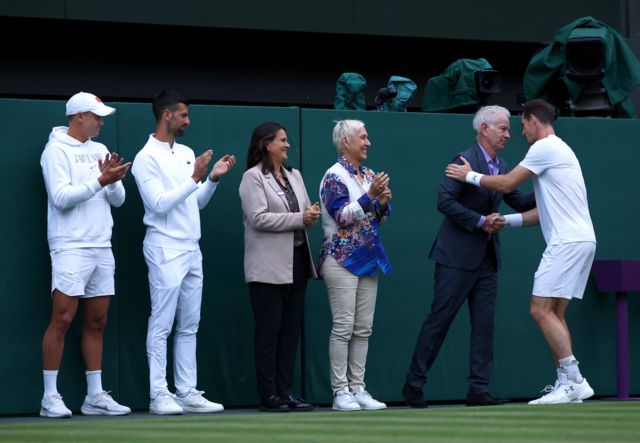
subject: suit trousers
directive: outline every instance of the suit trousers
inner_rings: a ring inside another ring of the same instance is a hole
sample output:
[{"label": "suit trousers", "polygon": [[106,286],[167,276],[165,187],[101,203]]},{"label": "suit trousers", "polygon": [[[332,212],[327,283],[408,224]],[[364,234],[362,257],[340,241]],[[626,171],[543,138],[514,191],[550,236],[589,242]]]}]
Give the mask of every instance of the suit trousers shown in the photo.
[{"label": "suit trousers", "polygon": [[326,283],[333,322],[329,344],[331,386],[334,393],[348,386],[352,392],[365,387],[364,380],[369,338],[371,334],[375,308],[378,282],[378,276],[359,276],[355,275],[338,263],[333,256],[327,255],[321,269],[321,274]]},{"label": "suit trousers", "polygon": [[298,343],[301,334],[305,294],[310,271],[310,264],[306,245],[294,248],[293,275],[293,284],[273,284],[257,282],[252,282],[248,284],[255,324],[254,339],[254,352],[258,394],[265,399],[274,394],[284,398],[290,395],[293,383]]},{"label": "suit trousers", "polygon": [[200,250],[175,250],[166,248],[144,245],[144,255],[148,267],[151,301],[151,313],[148,324],[147,343],[147,352],[150,375],[150,395],[153,399],[160,393],[169,392],[166,377],[167,355],[167,339],[172,329],[175,320],[175,331],[173,339],[174,351],[174,378],[177,393],[186,393],[197,386],[196,335],[199,325],[203,283],[202,256]]},{"label": "suit trousers", "polygon": [[407,376],[407,383],[416,388],[422,388],[427,380],[427,373],[433,365],[451,325],[457,313],[466,299],[468,306],[471,325],[468,388],[469,393],[487,393],[491,377],[493,364],[493,346],[494,314],[497,291],[497,267],[491,242],[479,268],[471,271],[445,266],[437,263],[435,268],[434,297],[430,312],[422,325]]}]

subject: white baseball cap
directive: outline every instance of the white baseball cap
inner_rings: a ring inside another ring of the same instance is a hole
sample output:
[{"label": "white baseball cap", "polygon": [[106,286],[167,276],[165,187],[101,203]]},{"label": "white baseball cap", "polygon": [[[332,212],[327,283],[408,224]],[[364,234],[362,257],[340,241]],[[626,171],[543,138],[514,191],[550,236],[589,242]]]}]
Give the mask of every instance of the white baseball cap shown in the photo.
[{"label": "white baseball cap", "polygon": [[91,112],[99,116],[104,117],[113,114],[117,109],[105,105],[100,98],[90,93],[80,92],[71,97],[66,104],[66,115],[69,116],[84,112]]}]

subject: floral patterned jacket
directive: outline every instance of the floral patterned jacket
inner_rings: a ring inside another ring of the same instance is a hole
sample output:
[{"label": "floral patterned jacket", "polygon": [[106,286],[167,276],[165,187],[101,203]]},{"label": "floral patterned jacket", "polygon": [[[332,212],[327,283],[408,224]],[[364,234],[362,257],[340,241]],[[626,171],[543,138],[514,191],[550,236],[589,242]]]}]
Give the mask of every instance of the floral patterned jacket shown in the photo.
[{"label": "floral patterned jacket", "polygon": [[392,269],[387,255],[379,238],[379,227],[391,213],[390,204],[383,210],[377,200],[372,200],[366,195],[375,175],[371,169],[360,164],[360,171],[364,178],[362,185],[357,180],[355,167],[341,156],[335,164],[327,170],[320,184],[320,198],[324,239],[318,262],[319,269],[327,255],[331,255],[343,266],[356,276],[377,275],[378,265],[384,274],[388,274]]}]

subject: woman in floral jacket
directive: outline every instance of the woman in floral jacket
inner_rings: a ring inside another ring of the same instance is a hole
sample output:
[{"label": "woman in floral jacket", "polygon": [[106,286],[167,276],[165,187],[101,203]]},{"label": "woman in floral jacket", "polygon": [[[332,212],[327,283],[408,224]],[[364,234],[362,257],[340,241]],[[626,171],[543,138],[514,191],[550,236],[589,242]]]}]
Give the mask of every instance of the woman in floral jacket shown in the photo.
[{"label": "woman in floral jacket", "polygon": [[389,186],[389,177],[385,172],[376,173],[361,164],[366,160],[371,144],[363,122],[356,120],[344,120],[337,122],[333,132],[333,141],[338,151],[338,161],[326,171],[320,186],[320,198],[324,239],[319,261],[320,274],[326,283],[333,322],[329,345],[331,381],[334,396],[333,409],[343,411],[384,409],[387,405],[374,399],[365,389],[364,378],[369,336],[371,335],[376,300],[378,266],[385,275],[391,271],[391,266],[378,234],[379,226],[391,212],[389,202],[392,196]]}]

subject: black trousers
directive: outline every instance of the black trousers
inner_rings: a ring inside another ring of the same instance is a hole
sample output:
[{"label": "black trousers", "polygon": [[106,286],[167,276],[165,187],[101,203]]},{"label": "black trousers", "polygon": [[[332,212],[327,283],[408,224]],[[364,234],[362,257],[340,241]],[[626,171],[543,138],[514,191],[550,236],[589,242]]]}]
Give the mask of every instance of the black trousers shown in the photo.
[{"label": "black trousers", "polygon": [[293,382],[298,343],[300,337],[303,314],[304,300],[309,274],[310,266],[306,245],[294,249],[293,276],[293,283],[280,285],[256,282],[249,283],[249,290],[255,322],[254,349],[258,394],[265,398],[275,394],[285,398],[290,394]]},{"label": "black trousers", "polygon": [[433,365],[455,316],[466,299],[468,304],[471,326],[469,361],[468,393],[480,393],[487,392],[491,377],[493,364],[493,348],[494,314],[497,291],[497,268],[493,248],[489,247],[481,266],[476,270],[468,271],[436,264],[434,286],[434,297],[430,312],[423,324],[419,334],[409,370],[407,374],[407,384],[421,389],[427,380],[427,373]]}]

